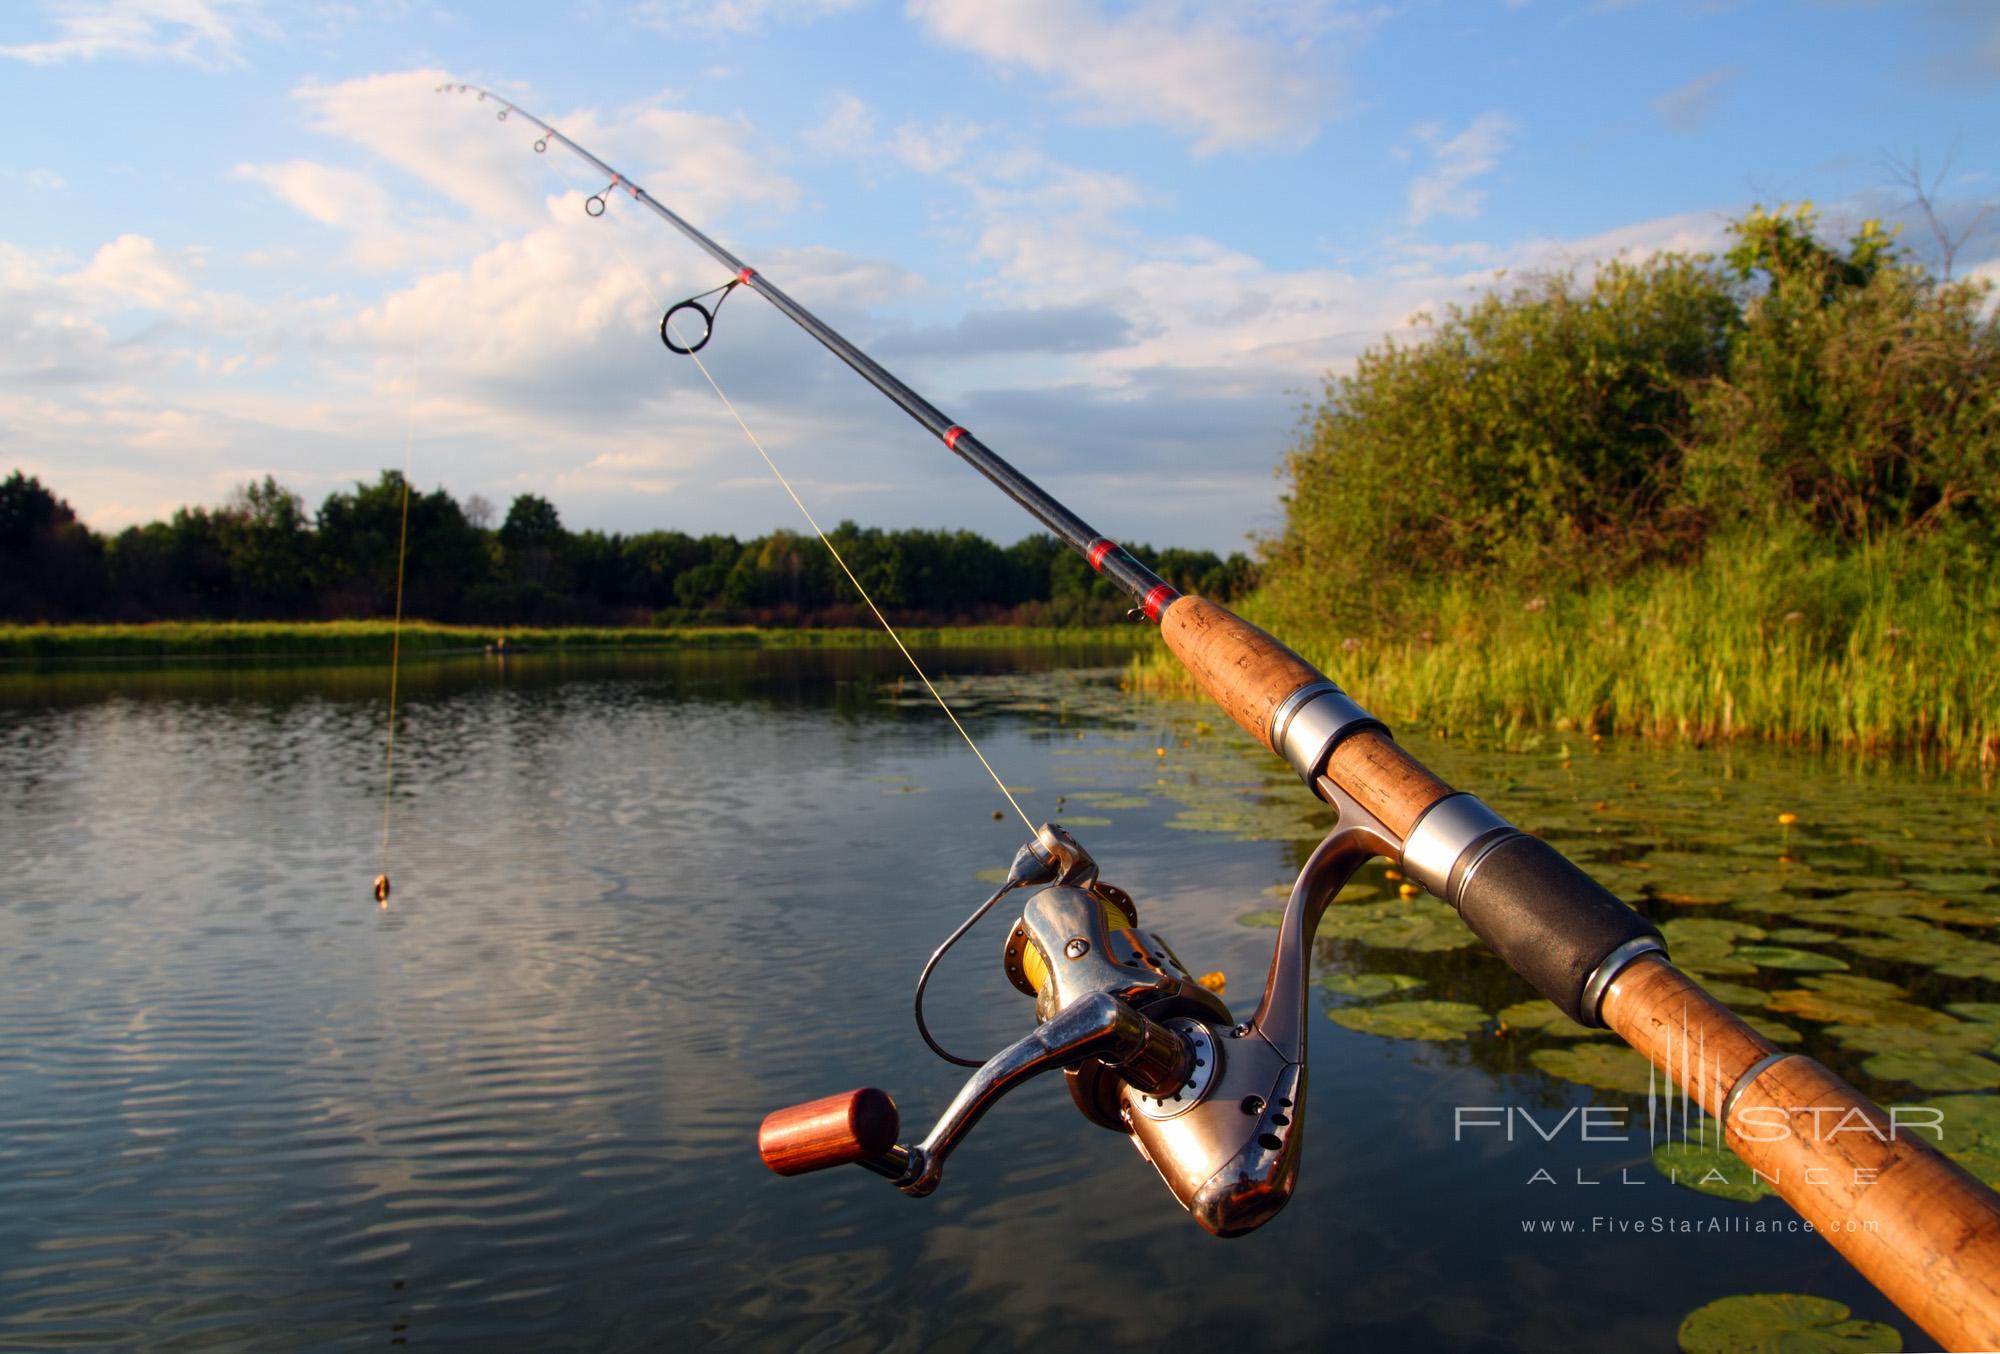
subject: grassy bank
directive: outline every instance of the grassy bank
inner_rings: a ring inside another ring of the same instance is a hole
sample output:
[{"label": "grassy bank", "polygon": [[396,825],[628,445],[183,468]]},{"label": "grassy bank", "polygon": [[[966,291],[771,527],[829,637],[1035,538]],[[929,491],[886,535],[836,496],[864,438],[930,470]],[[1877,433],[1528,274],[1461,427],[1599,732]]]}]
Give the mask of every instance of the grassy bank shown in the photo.
[{"label": "grassy bank", "polygon": [[[387,659],[394,630],[387,620],[308,623],[163,623],[136,625],[0,626],[0,660],[48,661],[202,657]],[[406,658],[479,651],[504,639],[507,648],[532,652],[616,648],[817,648],[862,647],[890,643],[882,631],[862,628],[762,629],[747,627],[671,628],[556,628],[451,626],[413,620],[402,626],[401,653]],[[988,647],[1138,643],[1146,637],[1144,626],[1080,628],[973,626],[905,630],[901,636],[913,647]]]},{"label": "grassy bank", "polygon": [[[1243,610],[1273,629],[1373,710],[1392,722],[1458,733],[1545,729],[1699,742],[1744,738],[1860,749],[1914,749],[1956,758],[2000,761],[2000,574],[1981,551],[1908,541],[1835,555],[1813,541],[1775,537],[1715,546],[1698,565],[1645,572],[1593,589],[1538,592],[1480,584],[1434,583],[1409,595],[1407,627],[1392,633],[1339,633],[1251,601]],[[1191,689],[1179,665],[1162,652],[1134,659],[1136,685],[1175,692]]]}]

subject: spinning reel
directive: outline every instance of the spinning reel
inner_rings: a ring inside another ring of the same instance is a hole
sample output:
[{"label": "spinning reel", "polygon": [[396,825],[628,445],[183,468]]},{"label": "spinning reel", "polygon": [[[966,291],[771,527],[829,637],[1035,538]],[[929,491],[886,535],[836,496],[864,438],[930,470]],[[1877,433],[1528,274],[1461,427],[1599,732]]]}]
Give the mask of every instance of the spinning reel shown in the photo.
[{"label": "spinning reel", "polygon": [[1339,794],[1340,823],[1308,860],[1290,894],[1260,1005],[1247,1024],[1235,1021],[1220,998],[1200,985],[1161,937],[1140,927],[1136,908],[1126,892],[1102,881],[1095,861],[1066,829],[1047,823],[1016,856],[1004,887],[952,937],[953,942],[1003,896],[1018,888],[1035,888],[1006,939],[1002,960],[1011,983],[1035,1001],[1036,1029],[981,1063],[928,1134],[916,1144],[897,1144],[900,1121],[894,1102],[878,1089],[863,1089],[772,1112],[760,1126],[759,1151],[768,1167],[784,1176],[852,1163],[884,1176],[915,1198],[937,1189],[946,1160],[995,1102],[1032,1077],[1061,1068],[1076,1106],[1091,1123],[1127,1135],[1195,1220],[1216,1236],[1241,1235],[1268,1221],[1287,1203],[1298,1175],[1305,1104],[1306,968],[1314,933],[1327,903],[1370,856],[1400,854],[1400,843],[1373,817]]}]

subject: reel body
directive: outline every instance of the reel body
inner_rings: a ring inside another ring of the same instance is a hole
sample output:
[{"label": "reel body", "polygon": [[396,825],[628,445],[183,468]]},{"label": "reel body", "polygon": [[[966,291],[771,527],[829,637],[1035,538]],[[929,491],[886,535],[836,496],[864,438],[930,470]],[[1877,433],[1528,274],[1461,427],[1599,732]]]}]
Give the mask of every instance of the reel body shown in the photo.
[{"label": "reel body", "polygon": [[1367,858],[1395,851],[1395,842],[1378,821],[1348,801],[1340,823],[1309,859],[1290,894],[1259,1009],[1249,1022],[1237,1023],[1220,997],[1201,986],[1162,937],[1141,927],[1132,898],[1098,878],[1096,863],[1062,827],[1047,823],[1017,855],[1007,883],[986,907],[1014,888],[1036,886],[1004,943],[1001,963],[1012,985],[1035,1000],[1036,1029],[981,1063],[926,1137],[914,1145],[894,1144],[900,1124],[892,1101],[880,1091],[865,1089],[772,1113],[759,1130],[759,1151],[772,1170],[790,1175],[851,1162],[887,1177],[908,1195],[923,1196],[937,1188],[947,1156],[1000,1096],[1041,1072],[1062,1069],[1074,1104],[1095,1125],[1125,1134],[1201,1227],[1218,1236],[1241,1235],[1269,1221],[1288,1201],[1299,1173],[1305,1100],[1306,959],[1325,905]]}]

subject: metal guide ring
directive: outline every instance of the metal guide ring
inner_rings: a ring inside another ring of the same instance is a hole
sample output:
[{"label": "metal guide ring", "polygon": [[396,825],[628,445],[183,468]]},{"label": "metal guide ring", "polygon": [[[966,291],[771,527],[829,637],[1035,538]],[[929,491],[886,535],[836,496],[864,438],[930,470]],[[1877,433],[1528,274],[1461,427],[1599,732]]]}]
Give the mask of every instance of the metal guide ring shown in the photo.
[{"label": "metal guide ring", "polygon": [[[699,300],[691,298],[678,303],[666,311],[661,321],[659,331],[662,342],[672,352],[682,355],[692,355],[706,346],[712,336],[713,328],[713,315]],[[692,308],[701,318],[703,327],[700,337],[691,344],[684,346],[677,341],[670,324],[678,312]]]},{"label": "metal guide ring", "polygon": [[587,215],[594,217],[602,216],[606,209],[606,201],[602,195],[598,194],[587,198],[584,207]]},{"label": "metal guide ring", "polygon": [[548,142],[546,136],[536,140],[533,144],[534,150],[538,153],[542,153],[546,151]]}]

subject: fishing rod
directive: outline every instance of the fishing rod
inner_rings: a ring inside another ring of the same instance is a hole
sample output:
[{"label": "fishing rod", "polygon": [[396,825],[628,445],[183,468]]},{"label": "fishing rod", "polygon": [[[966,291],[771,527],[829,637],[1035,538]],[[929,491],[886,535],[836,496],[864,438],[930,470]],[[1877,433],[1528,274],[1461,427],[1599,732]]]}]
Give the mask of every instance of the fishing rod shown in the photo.
[{"label": "fishing rod", "polygon": [[[1013,985],[1034,1001],[1036,1028],[982,1062],[922,1140],[900,1144],[900,1112],[886,1093],[868,1087],[772,1112],[758,1130],[760,1156],[779,1175],[857,1164],[919,1198],[938,1188],[947,1159],[1000,1098],[1042,1073],[1059,1070],[1084,1117],[1129,1138],[1196,1222],[1219,1237],[1244,1234],[1270,1220],[1291,1197],[1301,1167],[1311,944],[1325,909],[1361,865],[1380,856],[1455,910],[1482,942],[1574,1022],[1613,1031],[1648,1059],[1689,1104],[1718,1124],[1725,1144],[1897,1306],[1947,1348],[2000,1349],[2000,1198],[1921,1139],[1938,1112],[1910,1118],[1877,1106],[1812,1058],[1777,1048],[1671,962],[1659,930],[1544,841],[1515,827],[1474,795],[1453,789],[1395,742],[1389,730],[1297,652],[1217,603],[1177,592],[773,284],[606,163],[518,105],[472,85],[438,87],[493,100],[542,130],[535,151],[562,144],[609,180],[584,206],[599,217],[617,189],[657,214],[734,274],[731,282],[671,307],[661,319],[662,342],[692,356],[712,338],[715,313],[737,285],[763,296],[1129,593],[1197,684],[1245,731],[1288,764],[1338,818],[1292,885],[1257,1010],[1242,1021],[1198,981],[1072,834],[1049,822],[1018,850],[1002,886],[933,955],[925,970],[1009,893],[1031,890],[1003,945],[1002,968]],[[702,324],[690,341],[672,321],[678,313]]]}]

